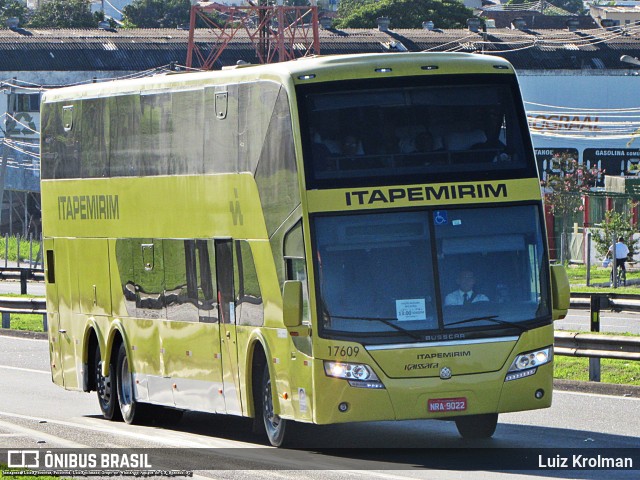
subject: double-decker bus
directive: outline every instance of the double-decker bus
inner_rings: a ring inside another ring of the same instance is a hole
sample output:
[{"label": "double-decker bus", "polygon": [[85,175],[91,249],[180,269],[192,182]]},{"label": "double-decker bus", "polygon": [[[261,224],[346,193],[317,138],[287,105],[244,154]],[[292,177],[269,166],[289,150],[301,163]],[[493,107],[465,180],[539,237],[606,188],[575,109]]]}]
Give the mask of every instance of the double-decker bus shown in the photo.
[{"label": "double-decker bus", "polygon": [[176,419],[189,410],[249,416],[277,447],[287,439],[287,422],[330,423],[443,418],[453,419],[464,437],[486,437],[494,434],[499,413],[549,407],[552,397],[553,321],[566,315],[569,287],[563,267],[549,266],[538,174],[516,77],[512,66],[500,58],[461,54],[404,53],[309,58],[293,62],[78,86],[45,93],[42,106],[42,204],[52,380],[67,389],[96,392],[104,417],[133,423],[159,418]]}]

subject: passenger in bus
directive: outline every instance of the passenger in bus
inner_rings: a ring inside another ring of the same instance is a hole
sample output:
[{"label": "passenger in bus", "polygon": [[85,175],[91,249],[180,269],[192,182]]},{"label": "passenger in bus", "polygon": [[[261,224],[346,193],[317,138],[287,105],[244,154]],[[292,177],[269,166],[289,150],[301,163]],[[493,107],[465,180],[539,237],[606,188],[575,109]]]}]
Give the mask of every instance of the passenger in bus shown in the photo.
[{"label": "passenger in bus", "polygon": [[485,137],[484,141],[479,142],[471,146],[471,150],[485,150],[484,160],[496,162],[501,161],[508,161],[509,157],[505,152],[506,146],[501,137],[503,133],[502,127],[503,125],[504,115],[495,109],[491,109],[487,114],[484,123],[484,131]]},{"label": "passenger in bus", "polygon": [[427,131],[420,131],[412,138],[406,138],[400,141],[400,151],[407,154],[414,153],[422,153],[434,151],[434,137]]},{"label": "passenger in bus", "polygon": [[340,147],[340,154],[348,156],[361,155],[365,154],[362,145],[362,144],[355,135],[351,134],[347,134],[342,140]]},{"label": "passenger in bus", "polygon": [[485,302],[489,301],[489,298],[483,294],[474,291],[474,287],[476,282],[475,277],[473,272],[469,270],[463,270],[459,272],[457,279],[458,289],[448,294],[445,298],[444,306],[448,306],[465,305],[480,302]]}]

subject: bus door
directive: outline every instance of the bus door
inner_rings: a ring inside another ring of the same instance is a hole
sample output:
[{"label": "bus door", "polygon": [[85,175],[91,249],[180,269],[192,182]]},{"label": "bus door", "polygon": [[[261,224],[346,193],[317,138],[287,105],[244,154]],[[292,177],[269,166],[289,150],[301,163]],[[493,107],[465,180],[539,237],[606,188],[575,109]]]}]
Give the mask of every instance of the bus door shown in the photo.
[{"label": "bus door", "polygon": [[234,281],[233,243],[231,239],[215,240],[217,289],[222,357],[223,386],[226,412],[233,414],[241,414],[240,390],[238,368],[235,304]]},{"label": "bus door", "polygon": [[45,238],[43,245],[44,250],[43,255],[45,270],[47,305],[46,303],[49,335],[50,363],[51,363],[52,381],[56,384],[64,386],[61,358],[60,329],[59,321],[58,292],[55,275],[55,255],[54,240],[49,238]]}]

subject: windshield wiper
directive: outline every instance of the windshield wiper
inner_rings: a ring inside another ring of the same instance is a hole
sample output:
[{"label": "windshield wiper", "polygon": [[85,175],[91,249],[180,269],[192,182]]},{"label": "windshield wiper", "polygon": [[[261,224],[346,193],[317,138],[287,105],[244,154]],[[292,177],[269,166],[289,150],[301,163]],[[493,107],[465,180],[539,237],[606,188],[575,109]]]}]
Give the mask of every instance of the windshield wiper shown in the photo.
[{"label": "windshield wiper", "polygon": [[346,316],[330,315],[330,318],[353,320],[378,321],[389,326],[394,329],[401,332],[406,334],[415,339],[423,341],[424,337],[412,331],[399,326],[392,322],[397,319],[374,317],[354,317]]},{"label": "windshield wiper", "polygon": [[510,326],[515,327],[519,329],[523,332],[527,331],[527,328],[517,323],[501,320],[497,319],[498,315],[491,315],[489,316],[474,317],[459,321],[451,323],[446,324],[445,327],[450,327],[448,326],[470,323],[478,321],[487,321],[492,322],[498,324]]}]

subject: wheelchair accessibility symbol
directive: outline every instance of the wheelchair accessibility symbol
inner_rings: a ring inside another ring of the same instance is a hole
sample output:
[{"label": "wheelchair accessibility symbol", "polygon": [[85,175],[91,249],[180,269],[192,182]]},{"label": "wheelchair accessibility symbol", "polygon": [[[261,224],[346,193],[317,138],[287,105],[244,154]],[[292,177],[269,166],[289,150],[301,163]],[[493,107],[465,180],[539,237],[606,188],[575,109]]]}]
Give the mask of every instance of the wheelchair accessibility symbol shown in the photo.
[{"label": "wheelchair accessibility symbol", "polygon": [[448,223],[447,212],[445,211],[435,211],[434,214],[434,221],[435,225],[444,225]]}]

